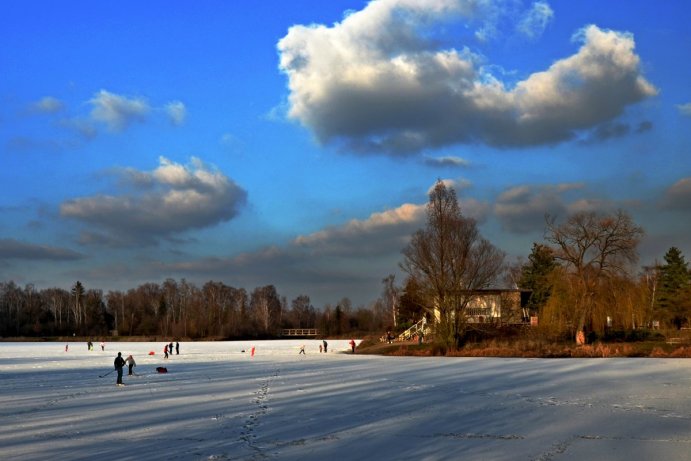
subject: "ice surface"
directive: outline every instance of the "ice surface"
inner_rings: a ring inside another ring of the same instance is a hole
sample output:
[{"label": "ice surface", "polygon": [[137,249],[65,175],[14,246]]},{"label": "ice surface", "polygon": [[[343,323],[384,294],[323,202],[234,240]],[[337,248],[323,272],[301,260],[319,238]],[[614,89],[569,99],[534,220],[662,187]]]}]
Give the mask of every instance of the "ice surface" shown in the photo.
[{"label": "ice surface", "polygon": [[[163,360],[163,343],[106,343],[106,350],[88,351],[86,343],[70,343],[66,353],[64,343],[0,343],[0,460],[372,460],[691,460],[691,360],[685,359],[538,359],[385,357],[350,354],[347,340],[329,340],[329,354],[318,353],[320,341],[181,342],[179,354]],[[111,370],[117,352],[136,357],[135,376],[124,376],[125,387],[115,387],[116,373],[100,378]],[[168,367],[168,374],[155,373],[156,366]],[[306,344],[306,355],[298,355],[300,344]]]}]

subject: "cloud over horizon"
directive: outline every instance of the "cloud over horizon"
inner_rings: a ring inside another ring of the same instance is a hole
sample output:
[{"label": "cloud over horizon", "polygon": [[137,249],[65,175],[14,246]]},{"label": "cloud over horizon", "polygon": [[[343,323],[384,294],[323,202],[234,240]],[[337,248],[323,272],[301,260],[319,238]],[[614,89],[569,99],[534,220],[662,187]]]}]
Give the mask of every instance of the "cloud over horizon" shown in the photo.
[{"label": "cloud over horizon", "polygon": [[82,236],[82,243],[97,243],[118,246],[149,245],[192,229],[199,229],[215,225],[234,218],[246,200],[247,192],[218,170],[209,168],[198,158],[192,158],[190,165],[181,165],[160,156],[158,168],[151,172],[129,169],[118,172],[122,183],[134,191],[120,195],[100,195],[76,198],[63,202],[60,207],[60,216],[82,222],[98,231],[86,231]]},{"label": "cloud over horizon", "polygon": [[[130,268],[118,268],[124,275],[156,279],[167,276],[206,280],[222,279],[235,286],[253,287],[268,284],[277,286],[280,292],[293,296],[307,294],[313,297],[337,301],[334,293],[341,293],[340,297],[347,296],[367,285],[370,291],[377,291],[382,276],[395,270],[401,251],[414,231],[424,224],[425,204],[404,204],[395,208],[373,213],[365,219],[353,219],[339,226],[332,226],[307,235],[299,235],[292,241],[284,245],[272,245],[231,255],[182,258],[173,262],[150,262]],[[103,267],[92,271],[100,277],[113,272],[109,268]]]},{"label": "cloud over horizon", "polygon": [[519,234],[532,232],[544,229],[546,213],[552,216],[568,214],[569,209],[563,195],[568,191],[582,189],[583,184],[537,185],[525,185],[510,187],[499,195],[494,206],[494,212],[505,230]]},{"label": "cloud over horizon", "polygon": [[42,245],[27,243],[11,238],[2,238],[0,241],[0,259],[35,260],[68,261],[73,261],[83,259],[83,255],[73,250],[46,245]]},{"label": "cloud over horizon", "polygon": [[[474,3],[458,0],[410,2],[406,0],[377,0],[369,3],[363,10],[352,13],[331,27],[323,25],[293,26],[278,43],[281,70],[288,76],[289,96],[289,116],[311,130],[318,142],[342,144],[353,152],[404,155],[449,145],[479,143],[501,148],[524,147],[558,143],[575,137],[576,133],[616,119],[628,106],[657,94],[657,89],[643,77],[632,34],[587,25],[573,36],[581,45],[577,53],[554,62],[548,69],[535,71],[525,79],[510,87],[490,72],[491,66],[483,63],[486,59],[469,48],[441,48],[430,32],[432,24],[467,23],[484,13]],[[547,9],[537,6],[525,24],[546,24],[549,16]]]},{"label": "cloud over horizon", "polygon": [[667,189],[663,198],[663,205],[669,209],[691,211],[691,177],[686,177],[680,179],[677,181]]}]

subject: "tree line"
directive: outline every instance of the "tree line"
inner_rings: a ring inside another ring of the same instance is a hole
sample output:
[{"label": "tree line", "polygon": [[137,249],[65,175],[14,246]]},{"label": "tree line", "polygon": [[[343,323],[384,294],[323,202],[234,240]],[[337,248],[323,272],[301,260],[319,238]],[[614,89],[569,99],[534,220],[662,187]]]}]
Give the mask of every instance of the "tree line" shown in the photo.
[{"label": "tree line", "polygon": [[108,336],[115,332],[122,336],[160,336],[168,338],[221,338],[226,339],[256,337],[267,338],[279,336],[281,328],[318,328],[321,334],[335,336],[381,330],[386,319],[382,303],[378,301],[367,307],[354,307],[347,297],[334,304],[327,304],[320,309],[314,308],[308,295],[300,295],[290,301],[279,294],[273,285],[258,287],[249,292],[217,281],[209,281],[200,287],[185,280],[166,279],[162,284],[147,283],[126,291],[110,291],[104,294],[100,289],[87,288],[78,280],[70,290],[55,288],[38,290],[31,284],[21,287],[11,281],[0,283],[0,337],[82,336]]}]

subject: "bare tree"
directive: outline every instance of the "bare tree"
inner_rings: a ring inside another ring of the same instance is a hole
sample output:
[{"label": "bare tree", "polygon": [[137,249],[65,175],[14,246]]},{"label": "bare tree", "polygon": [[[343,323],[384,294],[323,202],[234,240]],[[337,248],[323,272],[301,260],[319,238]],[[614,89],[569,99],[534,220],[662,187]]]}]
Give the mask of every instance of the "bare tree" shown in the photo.
[{"label": "bare tree", "polygon": [[630,267],[638,258],[637,247],[644,233],[643,229],[635,224],[627,213],[620,210],[613,214],[603,214],[592,212],[582,212],[572,215],[563,223],[558,225],[554,217],[547,216],[546,240],[553,245],[555,259],[560,260],[573,278],[575,301],[576,335],[581,334],[586,325],[592,326],[594,307],[598,304],[596,298],[600,288],[607,279],[628,275]]},{"label": "bare tree", "polygon": [[294,324],[297,328],[310,328],[314,327],[316,316],[315,310],[311,303],[309,296],[305,295],[300,295],[291,301],[291,313],[293,318]]},{"label": "bare tree", "polygon": [[426,309],[434,313],[436,317],[435,333],[438,340],[447,347],[458,347],[465,333],[466,321],[465,309],[477,290],[488,287],[495,283],[502,270],[504,254],[480,235],[475,221],[462,215],[454,189],[445,185],[442,181],[438,181],[429,197],[426,227],[414,233],[409,244],[403,251],[404,259],[400,267],[414,279],[420,288],[420,293],[427,302]]},{"label": "bare tree", "polygon": [[75,323],[78,328],[81,326],[83,319],[83,312],[81,300],[84,294],[85,290],[81,282],[78,280],[72,288],[71,293],[74,298],[74,309],[73,311],[74,315]]},{"label": "bare tree", "polygon": [[398,320],[397,315],[399,291],[395,284],[395,274],[391,274],[382,280],[382,282],[384,285],[383,295],[385,304],[387,305],[389,310],[391,314],[390,317],[392,321],[393,328],[396,329],[398,324],[397,320]]},{"label": "bare tree", "polygon": [[58,331],[62,331],[63,325],[63,314],[69,304],[70,294],[64,290],[57,288],[53,288],[44,290],[45,301],[52,313]]},{"label": "bare tree", "polygon": [[281,306],[280,300],[275,288],[272,284],[267,286],[255,288],[252,292],[250,302],[250,308],[263,334],[270,333],[275,326],[279,325]]}]

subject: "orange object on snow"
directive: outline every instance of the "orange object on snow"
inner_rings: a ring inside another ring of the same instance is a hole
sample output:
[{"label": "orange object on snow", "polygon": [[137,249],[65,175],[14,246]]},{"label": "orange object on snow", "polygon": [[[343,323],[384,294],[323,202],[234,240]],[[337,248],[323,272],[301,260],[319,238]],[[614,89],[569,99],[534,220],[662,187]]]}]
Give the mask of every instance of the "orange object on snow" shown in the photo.
[{"label": "orange object on snow", "polygon": [[147,354],[150,355],[155,355],[155,352],[153,351],[151,351]]}]

